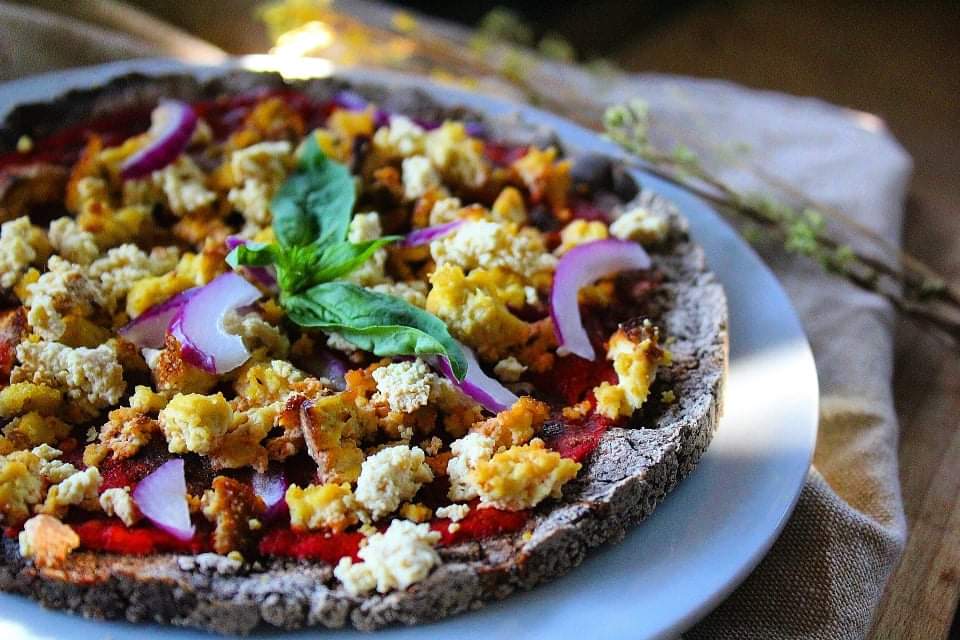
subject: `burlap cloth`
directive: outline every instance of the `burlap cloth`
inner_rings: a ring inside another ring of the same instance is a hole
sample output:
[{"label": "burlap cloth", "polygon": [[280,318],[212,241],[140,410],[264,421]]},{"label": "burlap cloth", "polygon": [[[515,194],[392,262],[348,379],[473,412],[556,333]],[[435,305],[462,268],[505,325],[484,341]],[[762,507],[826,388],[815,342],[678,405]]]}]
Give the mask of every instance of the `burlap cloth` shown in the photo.
[{"label": "burlap cloth", "polygon": [[[905,526],[897,475],[897,423],[891,396],[893,312],[887,303],[774,248],[764,253],[796,305],[813,347],[820,379],[822,411],[814,463],[792,518],[766,558],[734,594],[686,635],[690,638],[802,638],[832,640],[864,637],[868,632],[885,585],[904,546]],[[814,100],[749,90],[729,83],[644,74],[600,84],[579,71],[565,68],[564,80],[613,101],[640,95],[650,104],[655,134],[686,143],[708,158],[720,156],[721,145],[745,147],[750,161],[816,199],[839,209],[898,244],[904,198],[911,169],[911,159],[876,119]],[[0,79],[10,79],[46,70],[123,58],[171,53],[169,46],[25,7],[0,3]],[[746,188],[755,181],[747,171],[726,169],[723,176]]]}]

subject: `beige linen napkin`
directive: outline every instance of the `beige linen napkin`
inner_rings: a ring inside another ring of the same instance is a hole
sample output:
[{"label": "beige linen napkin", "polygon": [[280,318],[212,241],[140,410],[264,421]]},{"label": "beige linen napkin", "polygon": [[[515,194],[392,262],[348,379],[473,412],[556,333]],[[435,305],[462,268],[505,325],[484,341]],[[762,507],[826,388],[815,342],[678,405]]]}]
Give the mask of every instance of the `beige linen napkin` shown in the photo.
[{"label": "beige linen napkin", "polygon": [[[745,583],[723,604],[687,634],[690,639],[854,639],[866,636],[884,587],[904,544],[905,526],[898,484],[896,452],[897,426],[891,395],[893,313],[886,303],[775,249],[764,254],[789,292],[810,336],[820,377],[822,407],[816,458],[793,516],[775,546]],[[911,161],[875,118],[834,107],[819,101],[749,90],[728,83],[644,74],[604,82],[570,67],[549,67],[540,72],[610,103],[638,96],[650,103],[654,133],[688,145],[711,159],[722,146],[738,143],[749,147],[748,159],[810,196],[842,210],[897,244]],[[95,26],[0,2],[0,79],[18,77],[44,70],[164,52],[163,47]],[[727,168],[724,177],[744,187],[757,186],[749,173]]]}]

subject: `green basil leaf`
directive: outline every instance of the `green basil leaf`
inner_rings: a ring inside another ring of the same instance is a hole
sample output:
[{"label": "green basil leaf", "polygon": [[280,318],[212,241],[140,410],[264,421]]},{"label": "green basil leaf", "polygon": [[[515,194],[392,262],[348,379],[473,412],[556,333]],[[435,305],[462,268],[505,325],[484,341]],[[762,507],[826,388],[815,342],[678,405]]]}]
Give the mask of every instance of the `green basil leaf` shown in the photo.
[{"label": "green basil leaf", "polygon": [[402,236],[389,236],[356,244],[348,242],[342,242],[326,245],[321,248],[318,256],[317,267],[310,275],[311,285],[333,280],[348,274],[356,269],[369,259],[377,250],[386,245],[402,238]]},{"label": "green basil leaf", "polygon": [[268,244],[248,242],[248,243],[236,246],[227,256],[226,261],[231,268],[235,269],[241,266],[268,266],[278,263],[278,254],[279,246],[272,244]]},{"label": "green basil leaf", "polygon": [[307,138],[296,172],[285,181],[272,200],[273,226],[278,242],[285,247],[299,246],[316,243],[321,245],[345,240],[356,198],[356,190],[354,180],[346,166],[327,158],[318,145],[314,135]]},{"label": "green basil leaf", "polygon": [[316,285],[300,294],[285,296],[282,301],[289,318],[301,326],[336,332],[361,349],[383,356],[409,355],[422,356],[438,355],[447,357],[456,376],[461,380],[466,373],[467,365],[462,349],[449,333],[445,324],[437,317],[396,297],[370,291],[350,283],[338,281]]}]

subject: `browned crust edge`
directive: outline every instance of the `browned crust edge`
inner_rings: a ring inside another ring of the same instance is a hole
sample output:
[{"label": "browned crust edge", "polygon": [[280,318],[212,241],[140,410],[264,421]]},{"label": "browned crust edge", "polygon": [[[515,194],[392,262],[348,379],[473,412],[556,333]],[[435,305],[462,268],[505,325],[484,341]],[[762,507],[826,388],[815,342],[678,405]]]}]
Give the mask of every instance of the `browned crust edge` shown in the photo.
[{"label": "browned crust edge", "polygon": [[[635,428],[610,430],[563,498],[539,509],[527,536],[509,535],[441,550],[445,563],[427,579],[403,592],[352,598],[334,580],[329,566],[278,560],[237,570],[202,570],[183,556],[169,555],[135,558],[87,552],[76,553],[63,571],[41,571],[20,557],[15,540],[4,539],[0,564],[0,590],[31,596],[47,607],[72,611],[88,617],[148,621],[199,628],[227,634],[248,633],[261,624],[287,629],[317,626],[374,629],[393,624],[415,624],[457,614],[562,575],[580,563],[592,547],[622,539],[629,528],[649,515],[670,490],[695,467],[709,443],[719,419],[727,359],[727,309],[722,287],[707,269],[701,249],[684,238],[676,238],[667,251],[653,254],[655,264],[665,275],[663,290],[668,307],[657,322],[674,341],[670,346],[675,361],[660,376],[676,391],[677,403],[665,407],[662,414]],[[260,87],[281,85],[284,81],[277,75],[233,72],[203,83],[186,74],[152,77],[136,74],[122,76],[97,89],[73,91],[52,102],[17,107],[0,127],[0,149],[12,147],[22,133],[40,137],[57,128],[129,105],[153,103],[159,95],[198,99]],[[358,90],[397,110],[425,116],[451,112],[436,105],[424,92],[360,86]],[[325,96],[349,85],[341,79],[310,81],[300,86],[314,95]]]}]

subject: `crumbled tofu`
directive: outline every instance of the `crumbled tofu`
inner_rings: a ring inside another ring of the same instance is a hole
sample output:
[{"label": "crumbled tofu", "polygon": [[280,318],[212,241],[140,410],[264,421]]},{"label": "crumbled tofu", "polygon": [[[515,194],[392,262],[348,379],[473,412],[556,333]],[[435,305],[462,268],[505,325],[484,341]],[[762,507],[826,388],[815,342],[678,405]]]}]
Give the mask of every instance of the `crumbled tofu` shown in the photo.
[{"label": "crumbled tofu", "polygon": [[52,415],[58,411],[62,403],[63,394],[61,390],[53,387],[27,382],[16,382],[0,389],[0,418],[7,418],[31,412],[35,412],[47,416]]},{"label": "crumbled tofu", "polygon": [[433,436],[428,440],[426,440],[420,444],[420,446],[428,456],[435,456],[439,453],[443,446],[443,442],[440,438]]},{"label": "crumbled tofu", "polygon": [[21,556],[32,559],[37,566],[43,568],[53,568],[62,564],[69,554],[80,545],[79,537],[70,526],[64,524],[54,517],[44,514],[40,514],[27,521],[19,535],[19,548]]},{"label": "crumbled tofu", "polygon": [[96,510],[100,508],[99,497],[99,489],[102,482],[101,476],[97,467],[89,467],[81,471],[71,474],[60,483],[50,487],[41,511],[61,518],[70,506],[79,506],[88,510]]},{"label": "crumbled tofu", "polygon": [[503,268],[530,279],[550,273],[555,268],[557,259],[547,251],[543,237],[539,231],[530,227],[520,227],[514,223],[504,223],[481,220],[467,222],[451,233],[435,240],[430,245],[431,254],[439,267],[449,262],[460,267],[466,272],[478,268],[490,269]]},{"label": "crumbled tofu", "polygon": [[[444,263],[429,278],[433,286],[427,298],[426,309],[444,321],[453,335],[458,339],[475,350],[483,360],[496,360],[504,357],[513,348],[526,342],[531,334],[530,326],[511,312],[507,304],[517,298],[502,287],[482,277],[487,274],[487,270],[477,269],[466,276],[459,266]],[[521,286],[519,293],[521,301],[524,294]]]},{"label": "crumbled tofu", "polygon": [[436,516],[440,518],[447,518],[454,522],[458,522],[464,519],[470,512],[470,506],[467,504],[454,504],[442,507],[441,507],[436,510]]},{"label": "crumbled tofu", "polygon": [[32,226],[27,215],[1,224],[0,227],[0,288],[7,289],[12,288],[27,269],[42,257],[42,245],[45,241],[42,229]]},{"label": "crumbled tofu", "polygon": [[152,174],[150,178],[154,186],[162,190],[169,208],[176,216],[183,216],[202,211],[213,204],[216,199],[216,194],[205,187],[206,178],[202,171],[189,156],[182,154],[177,160]]},{"label": "crumbled tofu", "polygon": [[331,348],[342,352],[346,354],[350,354],[355,352],[359,349],[337,332],[330,332],[327,337],[326,341],[326,345]]},{"label": "crumbled tofu", "polygon": [[513,356],[510,356],[497,362],[493,370],[495,376],[502,381],[507,382],[517,382],[528,368]]},{"label": "crumbled tofu", "polygon": [[0,457],[0,514],[2,523],[9,526],[17,525],[29,516],[32,507],[43,499],[43,482],[39,474],[40,458],[28,451],[19,451]]},{"label": "crumbled tofu", "polygon": [[424,196],[429,190],[443,186],[439,175],[425,156],[418,155],[405,158],[402,163],[402,177],[404,188],[404,197],[408,200],[412,201]]},{"label": "crumbled tofu", "polygon": [[311,485],[303,489],[291,484],[286,493],[286,502],[289,507],[291,526],[295,529],[314,529],[325,528],[337,533],[358,522],[356,513],[358,506],[355,500],[349,482],[340,484],[330,483],[319,485]]},{"label": "crumbled tofu", "polygon": [[392,115],[388,126],[380,127],[373,136],[373,145],[375,150],[389,157],[398,157],[402,158],[423,152],[425,141],[425,131],[408,117],[401,115]]},{"label": "crumbled tofu", "polygon": [[454,197],[449,197],[437,200],[431,209],[429,216],[429,225],[436,225],[445,224],[460,219],[460,213],[462,206],[461,199]]},{"label": "crumbled tofu", "polygon": [[99,498],[100,505],[106,515],[119,518],[127,527],[133,526],[143,517],[133,498],[129,487],[123,488],[113,488],[103,491]]},{"label": "crumbled tofu", "polygon": [[669,219],[666,215],[655,213],[643,206],[638,206],[623,213],[611,224],[609,229],[611,234],[619,239],[636,241],[644,245],[652,245],[663,241],[668,235],[670,226]]},{"label": "crumbled tofu", "polygon": [[406,445],[397,445],[382,450],[364,460],[358,481],[355,496],[374,521],[396,511],[402,502],[411,499],[417,492],[423,483],[429,482],[434,478],[430,468],[426,465],[424,452],[418,447],[411,448]]},{"label": "crumbled tofu", "polygon": [[506,510],[514,511],[532,508],[548,497],[561,497],[563,485],[575,477],[580,468],[580,464],[546,448],[542,440],[534,438],[529,444],[510,448],[495,455],[488,460],[479,460],[470,474],[470,480],[476,487],[482,504]]},{"label": "crumbled tofu", "polygon": [[553,147],[543,150],[532,147],[525,154],[511,165],[527,187],[532,202],[540,202],[545,201],[562,220],[565,215],[567,200],[571,187],[570,168],[571,164],[569,160],[557,160],[558,151]]},{"label": "crumbled tofu", "polygon": [[89,317],[98,309],[111,309],[114,301],[110,299],[97,280],[91,278],[83,267],[67,261],[57,256],[51,256],[48,262],[48,271],[40,276],[36,282],[27,286],[29,311],[27,320],[36,334],[47,340],[59,340],[67,330],[66,315]]},{"label": "crumbled tofu", "polygon": [[51,222],[49,229],[49,239],[52,246],[62,257],[77,264],[86,265],[94,261],[100,254],[100,250],[92,233],[81,228],[72,217],[61,217]]},{"label": "crumbled tofu", "polygon": [[548,406],[544,403],[527,396],[522,396],[512,406],[500,412],[495,416],[472,426],[471,431],[481,433],[494,439],[496,447],[508,447],[525,444],[542,425],[549,416],[550,411]]},{"label": "crumbled tofu", "polygon": [[468,188],[479,188],[485,183],[489,174],[489,166],[484,156],[482,142],[468,136],[463,123],[447,121],[426,135],[425,148],[426,155],[445,179],[455,184]]},{"label": "crumbled tofu", "polygon": [[575,219],[565,226],[561,232],[561,243],[554,252],[556,255],[561,256],[573,248],[579,245],[595,241],[607,239],[610,236],[606,224],[600,220],[589,221],[581,219]]},{"label": "crumbled tofu", "polygon": [[433,511],[428,507],[421,503],[417,503],[405,502],[399,509],[398,514],[401,518],[419,523],[429,521],[433,515]]},{"label": "crumbled tofu", "polygon": [[382,228],[378,212],[373,212],[355,214],[351,220],[348,230],[348,240],[352,243],[356,244],[378,239],[382,236]]},{"label": "crumbled tofu", "polygon": [[522,194],[516,188],[508,186],[503,189],[494,202],[490,211],[490,216],[494,221],[505,222],[513,222],[519,224],[524,224],[527,220],[527,215],[525,203]]},{"label": "crumbled tofu", "polygon": [[32,447],[43,444],[53,444],[67,437],[71,427],[55,416],[45,416],[35,411],[31,411],[15,418],[2,428],[4,436],[19,447]]},{"label": "crumbled tofu", "polygon": [[396,297],[401,299],[414,306],[425,309],[428,286],[426,282],[415,280],[409,282],[399,281],[399,282],[375,284],[369,287],[372,291]]},{"label": "crumbled tofu", "polygon": [[218,449],[233,423],[233,411],[221,392],[214,395],[188,394],[176,394],[159,414],[159,423],[168,443],[168,448],[171,453],[182,453],[191,452],[207,455]]},{"label": "crumbled tofu", "polygon": [[78,413],[86,415],[108,406],[117,404],[126,389],[122,367],[119,362],[116,342],[112,340],[95,348],[72,348],[56,342],[45,341],[20,343],[17,348],[17,355],[20,365],[13,370],[11,377],[12,382],[30,382],[62,390],[67,398],[79,402],[81,406],[76,407]]},{"label": "crumbled tofu", "polygon": [[241,314],[234,311],[226,314],[223,320],[223,327],[228,333],[241,336],[247,349],[252,352],[263,349],[272,357],[283,358],[287,356],[290,346],[289,339],[280,331],[278,327],[268,322],[257,312]]},{"label": "crumbled tofu", "polygon": [[597,400],[597,411],[608,418],[628,417],[641,407],[646,400],[651,386],[656,377],[657,367],[670,363],[670,354],[659,345],[659,332],[647,321],[634,338],[621,328],[609,340],[607,358],[612,360],[618,377],[618,384],[614,385],[604,382],[593,390]]},{"label": "crumbled tofu", "polygon": [[157,413],[165,407],[172,397],[169,392],[155,391],[149,387],[144,385],[137,385],[130,397],[129,404],[131,409],[144,413]]},{"label": "crumbled tofu", "polygon": [[372,375],[377,384],[377,392],[372,399],[375,403],[386,402],[391,410],[406,413],[410,413],[421,407],[428,405],[432,386],[437,381],[437,376],[430,369],[423,360],[419,358],[415,360],[396,362],[374,370]]},{"label": "crumbled tofu", "polygon": [[179,258],[179,252],[174,248],[168,249],[158,248],[149,255],[133,244],[124,244],[108,251],[105,256],[96,260],[90,265],[89,272],[90,276],[98,280],[104,297],[114,305],[125,297],[134,283],[145,278],[162,274],[174,269]]},{"label": "crumbled tofu", "polygon": [[442,561],[434,546],[440,539],[440,534],[431,530],[427,524],[416,524],[403,520],[394,520],[385,533],[376,533],[366,539],[366,545],[357,553],[363,562],[355,563],[349,558],[342,558],[333,572],[351,595],[362,595],[374,589],[380,593],[386,593],[394,589],[402,590],[426,578],[434,567]]},{"label": "crumbled tofu", "polygon": [[455,501],[467,501],[478,497],[477,489],[470,476],[470,472],[474,469],[479,462],[488,460],[495,454],[496,444],[492,438],[479,433],[471,433],[451,443],[451,451],[453,455],[447,463],[447,473],[450,483],[448,497]]},{"label": "crumbled tofu", "polygon": [[270,141],[259,143],[234,151],[229,159],[235,185],[228,194],[228,200],[244,217],[253,226],[261,228],[269,226],[271,221],[270,201],[285,179],[294,162],[292,148],[288,141]]},{"label": "crumbled tofu", "polygon": [[248,549],[252,542],[250,525],[252,521],[263,515],[265,508],[263,500],[256,495],[252,486],[230,477],[219,475],[214,478],[211,484],[211,489],[205,491],[200,501],[201,511],[206,519],[215,524],[212,540],[213,550],[219,554],[228,556],[240,562],[244,561],[239,551]]}]

